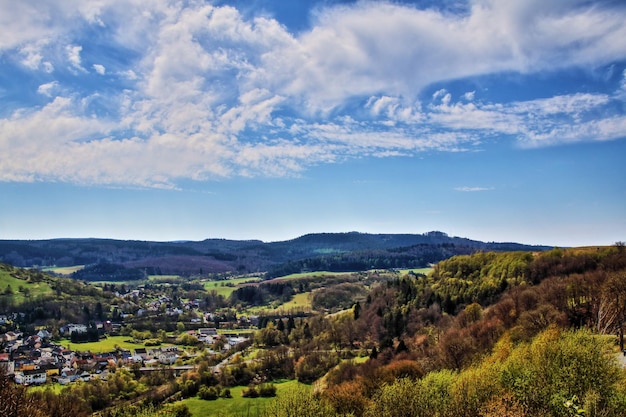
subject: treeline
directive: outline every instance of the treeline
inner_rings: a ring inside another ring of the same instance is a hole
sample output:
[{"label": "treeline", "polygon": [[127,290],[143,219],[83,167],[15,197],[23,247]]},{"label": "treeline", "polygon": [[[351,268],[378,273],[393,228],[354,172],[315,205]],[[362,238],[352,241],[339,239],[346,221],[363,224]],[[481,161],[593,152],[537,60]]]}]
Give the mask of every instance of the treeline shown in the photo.
[{"label": "treeline", "polygon": [[437,244],[420,244],[383,250],[366,250],[342,253],[303,259],[289,262],[272,267],[266,274],[266,279],[309,271],[319,271],[342,272],[362,271],[376,269],[404,269],[425,267],[456,255],[471,254],[479,250],[478,246],[460,245],[452,243],[439,243]]},{"label": "treeline", "polygon": [[374,269],[412,268],[426,265],[422,260],[414,256],[397,254],[392,255],[387,252],[354,252],[329,256],[325,256],[289,262],[272,268],[264,275],[268,279],[298,273],[310,271],[319,271],[342,272],[362,271]]},{"label": "treeline", "polygon": [[138,268],[126,268],[125,266],[104,261],[92,265],[88,265],[81,269],[72,273],[72,278],[87,281],[130,281],[146,279],[146,272]]}]

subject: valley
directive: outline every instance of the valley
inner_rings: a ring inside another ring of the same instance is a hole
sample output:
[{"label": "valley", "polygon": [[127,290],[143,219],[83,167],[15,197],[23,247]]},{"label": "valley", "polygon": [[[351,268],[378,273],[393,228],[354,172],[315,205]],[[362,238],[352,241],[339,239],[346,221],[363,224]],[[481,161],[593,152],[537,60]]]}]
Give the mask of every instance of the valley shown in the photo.
[{"label": "valley", "polygon": [[[494,416],[575,415],[576,409],[597,410],[587,415],[619,416],[626,410],[625,373],[616,356],[624,348],[622,324],[626,318],[626,310],[620,302],[626,283],[626,253],[619,242],[615,246],[498,251],[475,250],[425,265],[334,271],[355,260],[394,259],[393,253],[407,253],[406,248],[346,251],[332,263],[325,256],[288,261],[273,270],[301,269],[278,277],[266,272],[206,272],[190,274],[146,274],[126,280],[120,268],[91,269],[113,273],[113,279],[81,280],[77,273],[90,267],[67,266],[45,269],[0,265],[0,334],[2,338],[0,396],[25,405],[52,404],[40,416],[182,416],[225,415],[279,416],[298,415],[390,415]],[[21,414],[35,411],[18,407]]]}]

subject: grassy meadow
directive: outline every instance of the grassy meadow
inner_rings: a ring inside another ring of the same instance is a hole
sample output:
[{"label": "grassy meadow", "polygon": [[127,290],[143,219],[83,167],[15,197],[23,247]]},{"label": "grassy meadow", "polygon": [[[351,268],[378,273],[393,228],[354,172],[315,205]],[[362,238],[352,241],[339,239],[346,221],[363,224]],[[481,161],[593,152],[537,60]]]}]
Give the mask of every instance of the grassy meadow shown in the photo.
[{"label": "grassy meadow", "polygon": [[77,266],[57,267],[49,267],[41,269],[45,272],[48,272],[60,275],[69,276],[73,273],[84,268],[84,265],[75,265]]},{"label": "grassy meadow", "polygon": [[[7,295],[7,288],[10,287],[11,295],[10,293],[11,299],[15,302],[21,302],[25,300],[27,296],[30,297],[35,297],[52,293],[52,290],[50,286],[47,282],[29,282],[25,280],[13,277],[8,270],[0,269],[0,295]],[[20,287],[27,291],[27,295],[25,295],[24,291],[19,291]]]},{"label": "grassy meadow", "polygon": [[[252,417],[261,415],[263,411],[274,398],[245,398],[241,396],[242,391],[248,387],[242,386],[230,388],[232,398],[227,399],[221,398],[212,401],[204,400],[197,397],[186,399],[179,402],[187,405],[193,417],[216,416],[248,416]],[[296,380],[281,381],[274,382],[277,389],[277,396],[281,395],[299,384]],[[300,384],[308,387],[308,385]]]},{"label": "grassy meadow", "polygon": [[240,278],[234,278],[226,280],[218,280],[204,281],[203,284],[206,291],[211,291],[215,290],[217,294],[228,298],[231,294],[234,291],[241,285],[247,283],[259,282],[261,280],[259,278],[249,277],[242,277]]},{"label": "grassy meadow", "polygon": [[85,351],[90,351],[93,353],[100,353],[113,351],[117,347],[128,349],[132,351],[137,348],[143,348],[146,346],[142,343],[133,343],[129,341],[130,337],[128,336],[110,336],[97,342],[75,343],[71,343],[68,339],[60,343],[65,347],[70,347],[74,350]]},{"label": "grassy meadow", "polygon": [[339,272],[319,271],[314,272],[308,272],[296,273],[274,278],[276,280],[288,280],[304,278],[326,277],[330,276],[334,276],[351,275],[356,273],[354,272]]}]

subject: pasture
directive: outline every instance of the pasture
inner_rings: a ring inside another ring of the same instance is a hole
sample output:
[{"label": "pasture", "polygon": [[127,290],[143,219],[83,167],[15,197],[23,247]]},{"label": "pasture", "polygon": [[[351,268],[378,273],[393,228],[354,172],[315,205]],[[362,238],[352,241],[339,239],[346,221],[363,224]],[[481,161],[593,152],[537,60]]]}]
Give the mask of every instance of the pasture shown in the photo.
[{"label": "pasture", "polygon": [[[232,398],[221,398],[212,401],[204,400],[197,397],[186,399],[174,404],[183,403],[188,407],[193,417],[216,416],[257,416],[261,415],[267,406],[275,398],[245,398],[241,396],[242,391],[248,387],[242,386],[230,388],[231,392]],[[277,389],[277,397],[299,384],[296,380],[284,380],[286,381],[273,382]],[[308,387],[308,385],[300,384]]]}]

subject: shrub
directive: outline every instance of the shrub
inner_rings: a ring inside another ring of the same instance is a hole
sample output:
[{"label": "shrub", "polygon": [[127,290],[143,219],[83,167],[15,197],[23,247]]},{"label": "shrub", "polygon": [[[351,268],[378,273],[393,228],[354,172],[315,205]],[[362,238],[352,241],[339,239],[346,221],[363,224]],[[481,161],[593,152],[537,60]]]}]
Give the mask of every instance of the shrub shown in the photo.
[{"label": "shrub", "polygon": [[198,394],[201,399],[206,400],[215,400],[217,399],[219,395],[219,391],[216,387],[212,387],[202,386],[199,390]]},{"label": "shrub", "polygon": [[229,388],[223,388],[220,393],[220,397],[225,398],[232,398],[231,392]]},{"label": "shrub", "polygon": [[271,384],[261,384],[258,388],[258,392],[261,397],[272,397],[276,396],[276,392],[277,390],[275,385]]},{"label": "shrub", "polygon": [[249,387],[243,390],[242,393],[242,397],[249,398],[255,398],[259,397],[259,393],[255,386],[249,386]]}]

